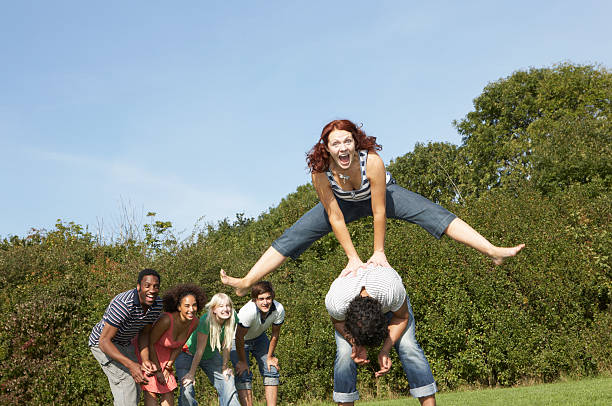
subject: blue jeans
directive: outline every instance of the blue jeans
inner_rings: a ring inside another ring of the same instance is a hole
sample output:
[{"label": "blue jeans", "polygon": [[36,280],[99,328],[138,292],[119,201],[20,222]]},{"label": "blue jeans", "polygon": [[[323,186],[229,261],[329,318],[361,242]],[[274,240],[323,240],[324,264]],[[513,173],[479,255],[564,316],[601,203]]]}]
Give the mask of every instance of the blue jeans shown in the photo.
[{"label": "blue jeans", "polygon": [[[247,365],[249,362],[249,354],[252,353],[257,362],[260,373],[263,378],[263,382],[264,386],[279,386],[279,371],[273,366],[267,369],[267,356],[270,342],[265,332],[253,339],[245,340],[245,350]],[[252,389],[252,383],[253,375],[251,371],[244,372],[239,376],[234,377],[237,390]],[[235,368],[239,360],[234,341],[232,350],[230,353],[230,358]]]},{"label": "blue jeans", "polygon": [[[198,366],[204,371],[212,385],[214,386],[218,394],[219,402],[220,406],[240,406],[234,380],[230,377],[227,381],[222,373],[222,357],[219,352],[215,352],[213,357],[209,359],[202,359]],[[198,403],[196,399],[194,385],[190,384],[184,387],[182,383],[182,379],[189,371],[191,367],[193,356],[185,352],[181,352],[176,359],[175,364],[177,380],[180,386],[179,406],[197,406]]]},{"label": "blue jeans", "polygon": [[[423,351],[416,340],[415,333],[415,324],[412,309],[408,297],[407,304],[410,316],[408,325],[402,336],[394,345],[409,383],[411,396],[418,398],[433,395],[438,390],[428,362]],[[333,401],[338,402],[354,402],[360,398],[356,388],[357,372],[357,365],[351,358],[352,346],[335,330],[335,337],[337,349],[334,365],[334,386]],[[386,314],[388,321],[392,316],[392,312]]]},{"label": "blue jeans", "polygon": [[[454,214],[416,193],[407,190],[396,184],[388,184],[386,188],[386,218],[394,218],[410,222],[419,225],[436,238],[440,238],[452,220],[456,218]],[[282,255],[295,259],[299,256],[316,241],[332,231],[327,214],[322,204],[318,204],[306,213],[277,239],[271,245]],[[372,215],[371,199],[355,202],[342,200],[337,198],[336,200],[343,214],[346,224],[361,218]]]}]

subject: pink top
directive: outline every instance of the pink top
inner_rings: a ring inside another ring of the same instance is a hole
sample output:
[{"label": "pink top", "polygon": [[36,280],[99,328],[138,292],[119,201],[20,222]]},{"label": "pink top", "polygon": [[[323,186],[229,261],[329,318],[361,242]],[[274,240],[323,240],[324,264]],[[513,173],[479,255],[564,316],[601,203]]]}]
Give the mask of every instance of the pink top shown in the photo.
[{"label": "pink top", "polygon": [[[173,340],[174,321],[171,313],[166,312],[170,319],[170,326],[155,344],[153,345],[162,370],[170,359],[171,352],[175,349],[180,348],[184,345],[188,338],[197,326],[199,319],[195,316],[189,327],[189,331],[182,340]],[[141,385],[142,389],[154,393],[165,393],[170,392],[177,388],[177,383],[174,374],[171,374],[165,385],[158,382],[156,377],[148,377],[148,384],[144,385]],[[140,355],[137,350],[137,354],[140,361]]]}]

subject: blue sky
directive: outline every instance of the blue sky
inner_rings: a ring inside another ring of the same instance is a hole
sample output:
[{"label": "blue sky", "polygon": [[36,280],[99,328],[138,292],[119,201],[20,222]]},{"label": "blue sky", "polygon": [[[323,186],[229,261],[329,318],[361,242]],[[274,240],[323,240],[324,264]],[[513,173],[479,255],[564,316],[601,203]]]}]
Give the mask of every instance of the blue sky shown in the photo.
[{"label": "blue sky", "polygon": [[188,235],[199,220],[212,223],[240,212],[256,217],[309,180],[304,154],[315,143],[324,124],[336,118],[348,118],[363,124],[367,134],[376,136],[383,146],[382,157],[387,162],[412,150],[416,142],[443,141],[458,144],[462,141],[450,122],[465,116],[486,84],[528,67],[546,67],[563,61],[612,67],[612,3],[608,1],[417,2],[411,1],[98,1],[1,1],[0,26],[0,185],[0,236],[27,235],[31,228],[52,229],[57,219],[73,221],[107,237],[114,235],[126,217],[144,224],[146,211],[157,212],[157,219],[172,221],[176,231]]}]

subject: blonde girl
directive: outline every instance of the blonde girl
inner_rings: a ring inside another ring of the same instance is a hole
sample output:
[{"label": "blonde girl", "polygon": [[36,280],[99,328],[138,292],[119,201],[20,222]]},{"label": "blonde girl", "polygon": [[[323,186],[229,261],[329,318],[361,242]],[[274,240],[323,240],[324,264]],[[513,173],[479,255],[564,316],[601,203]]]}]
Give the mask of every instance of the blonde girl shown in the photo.
[{"label": "blonde girl", "polygon": [[216,293],[206,305],[207,313],[201,317],[198,326],[188,340],[184,350],[177,358],[175,363],[177,376],[181,385],[179,402],[180,406],[194,406],[198,404],[195,397],[194,380],[198,365],[205,372],[210,381],[218,392],[220,406],[239,406],[238,396],[234,382],[232,369],[229,365],[229,355],[238,319],[231,297],[223,293]]}]

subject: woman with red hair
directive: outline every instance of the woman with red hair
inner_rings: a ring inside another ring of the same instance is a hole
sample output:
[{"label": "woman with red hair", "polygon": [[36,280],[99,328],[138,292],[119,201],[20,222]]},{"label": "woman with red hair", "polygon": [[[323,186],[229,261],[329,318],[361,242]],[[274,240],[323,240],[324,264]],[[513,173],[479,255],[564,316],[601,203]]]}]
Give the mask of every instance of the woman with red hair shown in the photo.
[{"label": "woman with red hair", "polygon": [[250,286],[281,265],[288,257],[297,258],[315,241],[333,231],[348,257],[348,263],[341,276],[353,272],[364,265],[356,251],[347,228],[348,223],[366,216],[373,216],[374,234],[373,254],[366,263],[389,267],[384,251],[385,230],[387,217],[400,219],[419,225],[438,239],[444,234],[491,257],[495,264],[501,264],[506,257],[514,256],[523,248],[524,243],[513,247],[496,247],[454,214],[416,193],[407,190],[396,184],[390,174],[386,171],[382,160],[376,151],[382,148],[376,141],[375,137],[367,136],[364,131],[349,120],[334,120],[323,128],[320,138],[307,155],[307,161],[320,202],[303,216],[291,227],[284,232],[261,257],[244,278],[232,278],[221,269],[221,279],[224,284],[234,287],[239,296],[246,295]]}]

